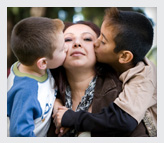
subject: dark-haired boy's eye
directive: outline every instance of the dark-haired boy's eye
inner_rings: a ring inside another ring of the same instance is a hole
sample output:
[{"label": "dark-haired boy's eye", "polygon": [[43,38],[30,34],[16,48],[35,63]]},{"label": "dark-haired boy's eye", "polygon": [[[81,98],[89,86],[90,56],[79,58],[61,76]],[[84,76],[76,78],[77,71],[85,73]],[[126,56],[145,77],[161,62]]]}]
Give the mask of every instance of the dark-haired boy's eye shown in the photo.
[{"label": "dark-haired boy's eye", "polygon": [[69,42],[73,40],[71,38],[67,38],[66,37],[65,42]]},{"label": "dark-haired boy's eye", "polygon": [[101,41],[102,44],[105,45],[105,42]]}]

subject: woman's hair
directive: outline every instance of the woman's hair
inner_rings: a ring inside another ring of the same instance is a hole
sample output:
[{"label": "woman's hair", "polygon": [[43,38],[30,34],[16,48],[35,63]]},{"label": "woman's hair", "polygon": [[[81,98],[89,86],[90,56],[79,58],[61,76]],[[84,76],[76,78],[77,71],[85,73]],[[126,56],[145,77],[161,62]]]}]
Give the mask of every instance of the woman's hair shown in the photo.
[{"label": "woman's hair", "polygon": [[105,25],[107,31],[109,26],[113,28],[112,34],[113,33],[114,40],[116,45],[116,47],[114,50],[116,53],[122,50],[128,50],[132,52],[133,54],[133,63],[135,64],[143,59],[147,53],[150,49],[152,45],[153,39],[153,28],[151,23],[144,15],[137,12],[127,11],[120,11],[116,8],[108,8],[110,9],[106,9],[106,12],[104,18]]},{"label": "woman's hair", "polygon": [[[68,84],[68,83],[64,67],[62,66],[56,69],[51,69],[51,72],[53,76],[55,79],[56,86],[58,87],[58,96],[60,96],[60,100],[61,98],[63,103],[65,106],[65,93],[66,87]],[[97,37],[98,38],[100,34],[100,28],[98,26],[91,22],[87,21],[79,21],[75,23],[70,22],[66,22],[64,23],[65,25],[64,31],[69,27],[73,25],[82,24],[89,26],[92,30],[96,33]],[[102,69],[100,65],[100,64],[97,63],[95,67],[96,74],[99,74]]]},{"label": "woman's hair", "polygon": [[88,26],[96,33],[97,37],[99,37],[100,33],[100,28],[95,24],[89,21],[77,21],[76,23],[68,22],[64,22],[65,26],[64,30],[62,31],[64,31],[69,27],[73,25],[82,24]]},{"label": "woman's hair", "polygon": [[56,45],[54,43],[54,38],[55,40],[58,34],[60,30],[61,31],[62,31],[64,27],[64,25],[62,21],[58,19],[53,19],[42,17],[30,17],[25,19],[24,19],[17,23],[14,27],[12,31],[11,38],[11,50],[12,50],[14,54],[21,63],[28,66],[33,65],[34,62],[39,58],[46,56],[50,58],[52,58],[52,54],[56,47]]}]

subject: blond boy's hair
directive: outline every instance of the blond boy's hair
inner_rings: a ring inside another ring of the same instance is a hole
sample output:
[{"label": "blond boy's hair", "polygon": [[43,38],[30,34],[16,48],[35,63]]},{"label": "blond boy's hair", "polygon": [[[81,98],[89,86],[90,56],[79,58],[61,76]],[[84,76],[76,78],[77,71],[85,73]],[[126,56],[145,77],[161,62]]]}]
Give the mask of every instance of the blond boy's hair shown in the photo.
[{"label": "blond boy's hair", "polygon": [[24,19],[17,23],[14,27],[12,31],[11,38],[11,48],[14,54],[21,63],[28,66],[33,65],[35,61],[39,58],[44,57],[52,58],[52,54],[56,47],[55,42],[56,44],[55,39],[57,39],[58,33],[62,31],[64,27],[64,25],[62,21],[58,19],[53,19],[42,17],[31,17]]}]

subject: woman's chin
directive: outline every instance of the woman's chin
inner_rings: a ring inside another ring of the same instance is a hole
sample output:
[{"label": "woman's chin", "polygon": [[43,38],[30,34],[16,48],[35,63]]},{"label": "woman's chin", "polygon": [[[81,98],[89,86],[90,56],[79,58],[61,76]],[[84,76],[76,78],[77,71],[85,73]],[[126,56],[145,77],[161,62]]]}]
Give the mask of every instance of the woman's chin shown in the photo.
[{"label": "woman's chin", "polygon": [[77,70],[81,68],[85,69],[86,65],[86,63],[80,62],[74,62],[68,65],[64,64],[66,65],[64,65],[65,69],[72,69]]}]

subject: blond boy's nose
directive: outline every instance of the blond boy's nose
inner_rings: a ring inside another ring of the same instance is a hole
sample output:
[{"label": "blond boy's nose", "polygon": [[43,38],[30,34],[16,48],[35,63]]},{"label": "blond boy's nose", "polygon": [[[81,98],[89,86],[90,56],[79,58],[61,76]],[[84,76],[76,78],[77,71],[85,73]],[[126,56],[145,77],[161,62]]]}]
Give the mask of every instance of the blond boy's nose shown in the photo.
[{"label": "blond boy's nose", "polygon": [[67,52],[68,50],[68,45],[66,43],[64,47],[64,52]]}]

